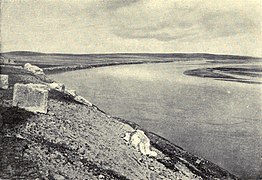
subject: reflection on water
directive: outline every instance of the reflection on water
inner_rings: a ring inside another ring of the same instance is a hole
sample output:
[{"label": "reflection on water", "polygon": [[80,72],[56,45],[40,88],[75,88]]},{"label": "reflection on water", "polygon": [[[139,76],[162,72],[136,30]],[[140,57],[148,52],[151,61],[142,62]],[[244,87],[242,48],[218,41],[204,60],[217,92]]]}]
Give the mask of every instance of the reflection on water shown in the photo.
[{"label": "reflection on water", "polygon": [[226,82],[202,78],[183,75],[184,70],[204,67],[203,62],[199,62],[193,61],[191,65],[190,62],[180,62],[164,64],[149,64],[108,67],[70,72],[50,76],[58,81],[63,82],[67,85],[111,115],[120,117],[133,121],[150,130],[168,139],[172,142],[191,152],[201,156],[213,162],[235,174],[245,178],[249,178],[258,176],[260,170],[262,142],[261,99],[261,85],[236,83],[237,82]]}]

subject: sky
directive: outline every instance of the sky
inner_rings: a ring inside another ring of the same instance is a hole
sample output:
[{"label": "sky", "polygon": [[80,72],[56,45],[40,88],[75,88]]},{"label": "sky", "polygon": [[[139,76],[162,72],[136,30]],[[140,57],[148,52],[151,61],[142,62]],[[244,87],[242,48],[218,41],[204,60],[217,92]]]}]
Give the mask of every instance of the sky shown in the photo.
[{"label": "sky", "polygon": [[46,52],[69,53],[79,53],[83,54],[90,53],[149,52],[160,53],[193,52],[201,52],[221,54],[249,55],[262,57],[262,38],[261,34],[262,8],[262,0],[256,0],[170,0],[66,0],[1,0],[1,52],[14,51],[29,51]]}]

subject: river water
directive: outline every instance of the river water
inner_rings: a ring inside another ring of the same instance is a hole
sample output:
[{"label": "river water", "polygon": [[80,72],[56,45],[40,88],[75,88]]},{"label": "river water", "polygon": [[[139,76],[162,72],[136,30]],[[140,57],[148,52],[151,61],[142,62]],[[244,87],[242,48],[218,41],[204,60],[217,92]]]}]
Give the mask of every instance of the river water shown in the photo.
[{"label": "river water", "polygon": [[156,64],[127,65],[89,69],[50,75],[54,79],[59,82],[63,82],[68,87],[77,90],[78,93],[103,110],[111,115],[123,118],[137,123],[143,127],[164,137],[192,153],[203,157],[222,167],[232,173],[240,177],[249,179],[257,177],[261,171],[262,128],[261,113],[261,85],[221,81],[209,78],[203,78],[183,75],[184,70],[200,68],[207,66],[219,66],[216,64],[208,64],[202,61],[180,61],[180,62]]}]

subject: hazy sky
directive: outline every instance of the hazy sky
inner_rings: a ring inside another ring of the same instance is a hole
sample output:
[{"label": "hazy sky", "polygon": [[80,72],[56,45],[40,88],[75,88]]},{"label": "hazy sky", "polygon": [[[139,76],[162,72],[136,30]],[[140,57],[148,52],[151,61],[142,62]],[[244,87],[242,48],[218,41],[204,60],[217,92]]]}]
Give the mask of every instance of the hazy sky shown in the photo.
[{"label": "hazy sky", "polygon": [[76,1],[48,0],[2,0],[1,7],[1,47],[2,51],[24,50],[46,52],[79,53],[135,52],[202,52],[262,56],[262,39],[261,35],[262,7],[262,0],[256,0],[214,0],[125,0],[112,0],[108,1],[96,0],[80,0]]}]

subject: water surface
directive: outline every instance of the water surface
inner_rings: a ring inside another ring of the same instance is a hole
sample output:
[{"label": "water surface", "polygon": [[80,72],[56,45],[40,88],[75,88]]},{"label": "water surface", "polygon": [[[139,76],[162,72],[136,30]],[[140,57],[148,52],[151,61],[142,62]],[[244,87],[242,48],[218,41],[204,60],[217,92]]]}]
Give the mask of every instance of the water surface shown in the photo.
[{"label": "water surface", "polygon": [[178,62],[161,64],[149,64],[117,66],[67,72],[50,76],[60,82],[64,82],[66,86],[76,90],[80,94],[109,114],[129,120],[138,123],[143,127],[166,138],[175,144],[180,146],[192,153],[199,155],[209,160],[226,169],[230,172],[240,177],[247,178],[254,178],[258,176],[261,171],[262,127],[261,115],[261,85],[253,84],[246,84],[235,82],[226,82],[208,78],[203,78],[183,75],[185,70],[214,66],[220,66],[217,64],[207,64],[203,61],[182,61]]}]

